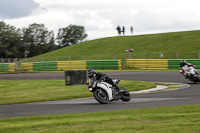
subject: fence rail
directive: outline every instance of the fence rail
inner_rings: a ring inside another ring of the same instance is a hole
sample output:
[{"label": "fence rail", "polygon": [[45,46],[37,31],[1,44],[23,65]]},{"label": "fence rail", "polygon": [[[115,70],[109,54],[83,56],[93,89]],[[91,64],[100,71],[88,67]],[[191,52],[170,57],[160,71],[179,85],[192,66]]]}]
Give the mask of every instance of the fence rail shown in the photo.
[{"label": "fence rail", "polygon": [[130,59],[200,59],[200,51],[194,51],[182,52],[178,51],[172,52],[137,52],[133,51],[135,52],[130,52],[128,56],[128,53],[114,54],[104,54],[88,55],[84,55],[78,56],[80,55],[63,56],[45,57],[36,57],[28,58],[25,60],[23,59],[25,58],[0,58],[0,63],[11,63],[23,60],[22,62],[38,62],[57,61],[64,61],[83,60],[114,60],[123,59],[121,60]]},{"label": "fence rail", "polygon": [[18,61],[24,60],[24,58],[0,58],[0,63],[14,63]]}]

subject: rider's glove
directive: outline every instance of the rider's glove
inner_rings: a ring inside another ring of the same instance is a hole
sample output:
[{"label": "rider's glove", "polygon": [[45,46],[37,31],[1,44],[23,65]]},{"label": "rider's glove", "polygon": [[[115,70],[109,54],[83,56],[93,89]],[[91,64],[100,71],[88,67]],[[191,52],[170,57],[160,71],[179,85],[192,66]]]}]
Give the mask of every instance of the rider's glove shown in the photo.
[{"label": "rider's glove", "polygon": [[100,81],[105,81],[105,79],[106,78],[102,77],[101,76]]}]

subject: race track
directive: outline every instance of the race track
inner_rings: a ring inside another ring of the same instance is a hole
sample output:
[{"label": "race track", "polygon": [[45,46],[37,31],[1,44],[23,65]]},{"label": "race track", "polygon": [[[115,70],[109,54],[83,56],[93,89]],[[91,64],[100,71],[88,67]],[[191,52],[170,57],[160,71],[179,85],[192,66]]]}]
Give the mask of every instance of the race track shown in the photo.
[{"label": "race track", "polygon": [[[188,88],[170,91],[166,91],[155,93],[142,94],[138,94],[132,95],[132,98],[130,102],[125,102],[119,101],[115,102],[111,102],[105,105],[100,104],[95,100],[93,98],[89,98],[70,100],[51,101],[34,103],[21,104],[9,105],[0,105],[0,118],[19,117],[23,116],[46,115],[55,114],[78,113],[95,112],[116,110],[127,109],[144,108],[159,107],[179,105],[187,105],[200,104],[200,84],[194,84],[187,80],[181,75],[177,72],[122,72],[120,73],[107,73],[110,77],[119,79],[124,80],[137,80],[141,81],[162,82],[168,82],[189,84],[190,86]],[[34,73],[30,74],[26,73],[24,74],[0,74],[0,80],[30,80],[43,79],[47,80],[54,79],[64,79],[64,73]]]}]

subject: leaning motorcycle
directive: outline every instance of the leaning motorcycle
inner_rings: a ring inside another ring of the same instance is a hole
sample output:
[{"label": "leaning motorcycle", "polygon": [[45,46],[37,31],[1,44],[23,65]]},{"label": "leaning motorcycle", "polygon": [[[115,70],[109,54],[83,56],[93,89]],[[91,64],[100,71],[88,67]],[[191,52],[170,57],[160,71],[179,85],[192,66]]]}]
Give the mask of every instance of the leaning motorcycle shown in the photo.
[{"label": "leaning motorcycle", "polygon": [[[94,79],[90,79],[89,83],[86,85],[90,86],[89,91],[93,93],[94,98],[100,103],[102,104],[106,104],[110,102],[108,101],[116,101],[120,99],[125,102],[130,101],[131,97],[130,93],[124,88],[122,87],[119,88],[125,90],[123,93],[119,93],[117,89],[114,86],[103,81],[100,81],[96,80],[93,78]],[[119,80],[112,80],[116,83],[118,83],[117,81]]]},{"label": "leaning motorcycle", "polygon": [[180,68],[180,73],[183,73],[181,74],[185,73],[185,75],[184,75],[186,79],[188,79],[194,83],[200,82],[200,74],[199,73],[194,67],[190,66],[189,67],[185,66],[186,67]]}]

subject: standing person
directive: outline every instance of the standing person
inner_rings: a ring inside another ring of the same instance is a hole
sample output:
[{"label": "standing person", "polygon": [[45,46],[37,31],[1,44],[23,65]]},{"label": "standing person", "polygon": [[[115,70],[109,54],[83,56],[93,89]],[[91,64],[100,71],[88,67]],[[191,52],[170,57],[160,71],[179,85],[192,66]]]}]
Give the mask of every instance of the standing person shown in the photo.
[{"label": "standing person", "polygon": [[133,35],[133,26],[131,26],[130,31],[131,31],[131,35]]},{"label": "standing person", "polygon": [[118,34],[120,37],[121,33],[121,29],[119,25],[118,26],[116,30],[118,31]]},{"label": "standing person", "polygon": [[125,34],[125,27],[123,25],[122,30],[124,36]]}]

